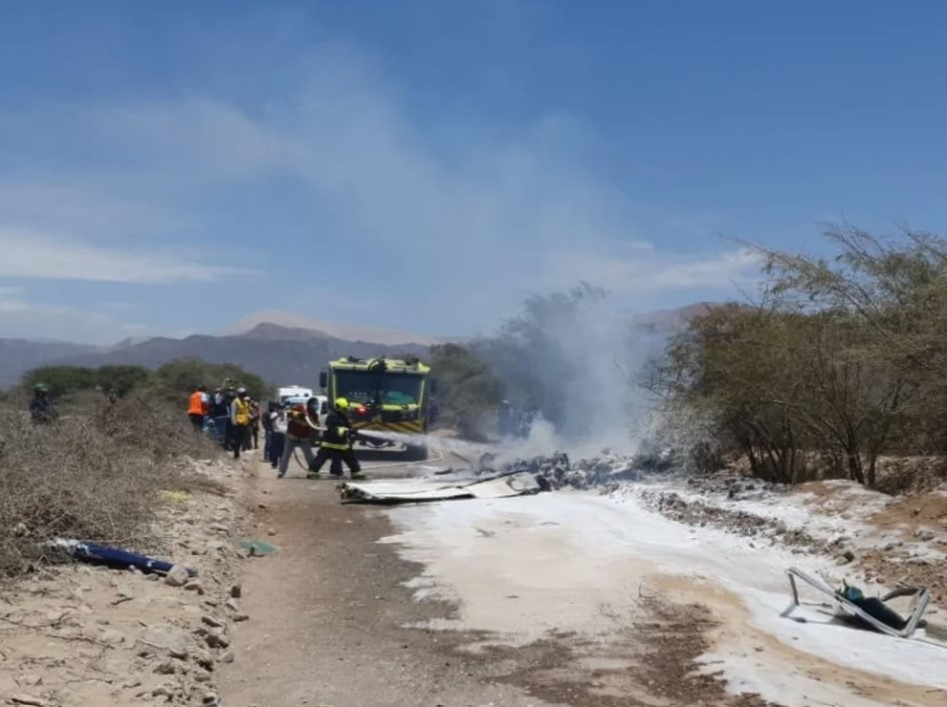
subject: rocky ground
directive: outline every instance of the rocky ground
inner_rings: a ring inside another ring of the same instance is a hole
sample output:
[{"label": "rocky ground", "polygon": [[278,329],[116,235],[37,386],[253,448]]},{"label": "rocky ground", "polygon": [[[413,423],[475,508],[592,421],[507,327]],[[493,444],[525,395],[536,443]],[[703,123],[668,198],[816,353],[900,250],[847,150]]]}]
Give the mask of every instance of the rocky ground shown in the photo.
[{"label": "rocky ground", "polygon": [[[605,566],[579,549],[564,559],[573,564],[549,595],[542,579],[516,559],[517,542],[537,553],[560,552],[568,530],[565,518],[536,516],[532,526],[517,509],[471,528],[459,520],[457,541],[501,578],[521,574],[520,589],[483,599],[546,614],[551,626],[565,623],[554,602],[570,607],[573,588],[595,587],[597,573],[613,584],[598,592],[603,598],[620,597],[632,608],[625,613],[597,604],[596,593],[580,599],[615,626],[606,644],[570,629],[555,630],[521,644],[504,642],[484,629],[451,629],[471,607],[440,596],[418,601],[418,584],[429,568],[380,540],[398,532],[386,510],[341,504],[332,481],[308,482],[298,468],[281,481],[253,454],[243,461],[193,462],[210,481],[203,492],[167,491],[157,533],[163,538],[165,558],[199,571],[195,580],[175,571],[167,578],[76,564],[45,567],[0,593],[0,698],[10,704],[56,707],[139,704],[220,707],[336,707],[415,706],[602,707],[703,704],[751,707],[772,704],[752,692],[734,696],[705,656],[738,640],[727,633],[745,625],[747,611],[730,597],[661,574],[639,583],[645,568],[618,555]],[[588,489],[620,499],[624,494],[679,524],[725,530],[763,548],[778,545],[799,554],[834,558],[837,566],[866,584],[922,583],[932,588],[936,603],[944,605],[947,495],[938,490],[896,500],[836,482],[787,490],[726,473],[689,481],[653,474],[664,468],[662,460],[637,461],[606,454],[575,462],[564,455],[526,459],[494,468],[489,457],[480,458],[479,471],[531,471],[551,490]],[[785,652],[787,663],[804,659],[760,632],[750,651]],[[839,668],[809,658],[798,669],[820,681]],[[369,464],[368,474],[410,475],[413,465]],[[477,584],[483,575],[458,560],[453,571]],[[536,591],[550,606],[529,606],[528,591]],[[934,704],[933,690],[904,704]],[[935,607],[929,636],[937,637],[940,615]],[[871,695],[879,701],[885,682],[879,680]],[[500,590],[495,581],[485,583],[488,593]],[[848,670],[849,681],[867,679]],[[434,460],[462,466],[460,459]]]},{"label": "rocky ground", "polygon": [[[163,556],[180,566],[165,577],[133,570],[123,571],[77,563],[45,567],[21,581],[4,585],[0,599],[0,695],[8,704],[53,707],[115,705],[216,705],[219,667],[233,660],[232,628],[247,618],[242,608],[241,565],[249,554],[234,542],[248,528],[239,490],[245,469],[228,461],[194,462],[195,470],[212,481],[203,493],[167,490],[157,532],[165,549]],[[233,490],[221,496],[211,491],[220,485]],[[182,567],[196,568],[198,575],[190,580]]]}]

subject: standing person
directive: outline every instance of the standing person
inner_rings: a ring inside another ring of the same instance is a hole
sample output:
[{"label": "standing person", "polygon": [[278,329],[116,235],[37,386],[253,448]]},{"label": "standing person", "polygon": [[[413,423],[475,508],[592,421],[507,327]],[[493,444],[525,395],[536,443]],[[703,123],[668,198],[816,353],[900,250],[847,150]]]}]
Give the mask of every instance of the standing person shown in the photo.
[{"label": "standing person", "polygon": [[259,402],[256,400],[252,400],[251,405],[251,422],[252,450],[259,450],[259,434],[261,419],[261,412]]},{"label": "standing person", "polygon": [[244,437],[242,451],[249,451],[257,448],[256,442],[258,438],[259,422],[259,407],[255,400],[247,396],[247,401],[249,405],[250,419],[248,426],[247,433]]},{"label": "standing person", "polygon": [[230,420],[231,430],[230,439],[235,459],[239,459],[241,451],[249,434],[250,418],[250,406],[246,389],[241,387],[237,391],[230,408]]},{"label": "standing person", "polygon": [[275,401],[269,401],[267,405],[267,409],[265,413],[261,415],[261,423],[264,433],[264,437],[263,458],[264,462],[269,462],[271,458],[271,448],[273,425],[273,419],[272,414],[275,410]]},{"label": "standing person", "polygon": [[230,416],[229,403],[224,393],[221,388],[217,388],[212,401],[213,407],[214,428],[217,441],[222,447],[226,448],[227,444],[227,433],[228,421]]},{"label": "standing person", "polygon": [[55,409],[49,396],[49,391],[48,386],[44,383],[39,382],[34,385],[34,394],[29,405],[30,414],[33,422],[39,424],[47,424],[52,422],[59,417],[58,411]]},{"label": "standing person", "polygon": [[307,415],[313,427],[313,431],[310,439],[311,445],[315,446],[319,440],[319,429],[320,415],[319,402],[316,397],[310,397],[307,401],[306,405]]},{"label": "standing person", "polygon": [[208,407],[206,403],[206,388],[202,385],[198,385],[194,393],[190,394],[188,409],[188,416],[196,431],[200,432],[203,428],[205,415],[208,413]]},{"label": "standing person", "polygon": [[315,460],[313,456],[311,440],[316,431],[317,425],[309,417],[306,405],[300,403],[293,406],[287,414],[287,426],[282,454],[280,458],[278,478],[283,478],[288,468],[289,461],[297,447],[302,449],[308,467],[311,467]]},{"label": "standing person", "polygon": [[274,410],[270,415],[272,422],[272,429],[269,458],[272,468],[276,469],[281,460],[285,444],[287,428],[288,423],[284,407],[278,403],[274,403]]},{"label": "standing person", "polygon": [[326,460],[331,459],[330,472],[331,477],[342,477],[342,461],[348,467],[353,478],[360,474],[360,465],[354,453],[353,448],[357,433],[353,428],[347,417],[349,406],[348,400],[344,398],[337,398],[334,402],[334,409],[326,416],[325,427],[316,458],[309,468],[309,478],[316,478]]}]

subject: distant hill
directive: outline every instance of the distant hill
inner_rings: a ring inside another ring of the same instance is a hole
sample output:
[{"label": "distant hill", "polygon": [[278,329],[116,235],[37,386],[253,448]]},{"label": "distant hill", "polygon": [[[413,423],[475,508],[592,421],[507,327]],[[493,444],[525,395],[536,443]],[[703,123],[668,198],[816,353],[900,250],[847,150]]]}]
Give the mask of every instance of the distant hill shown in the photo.
[{"label": "distant hill", "polygon": [[328,360],[348,355],[363,357],[405,355],[425,355],[429,349],[425,346],[413,344],[395,346],[359,341],[347,341],[329,336],[321,332],[286,328],[271,324],[261,324],[245,333],[233,336],[194,335],[181,339],[159,337],[102,351],[84,352],[69,352],[54,359],[48,358],[43,362],[94,367],[105,365],[128,364],[156,368],[173,359],[193,357],[212,363],[234,363],[274,384],[294,384],[316,386],[320,372]]},{"label": "distant hill", "polygon": [[657,311],[635,316],[633,320],[636,325],[652,333],[672,333],[685,327],[694,318],[706,314],[719,304],[711,302],[702,302],[675,309]]},{"label": "distant hill", "polygon": [[306,331],[345,341],[362,341],[394,346],[409,344],[428,345],[439,343],[444,339],[396,330],[376,328],[325,321],[293,313],[271,310],[251,313],[231,327],[219,333],[224,336],[231,336],[257,331],[262,324],[269,328],[265,330],[270,333],[289,330]]},{"label": "distant hill", "polygon": [[96,352],[98,347],[81,345],[63,342],[45,341],[36,341],[13,339],[0,339],[0,388],[8,387],[17,383],[24,372],[30,369],[71,356],[80,356]]},{"label": "distant hill", "polygon": [[[401,332],[327,323],[290,315],[280,315],[282,323],[260,321],[245,329],[247,324],[266,315],[261,313],[247,319],[224,335],[195,335],[180,339],[164,337],[127,339],[111,347],[95,347],[67,343],[0,339],[0,389],[16,385],[26,371],[46,364],[92,366],[124,364],[156,368],[174,359],[192,357],[215,363],[234,363],[258,375],[271,384],[292,384],[316,386],[320,372],[328,360],[349,355],[363,358],[381,356],[411,355],[425,357],[430,345],[449,340],[445,338],[421,337]],[[707,311],[712,303],[701,303],[687,307],[636,316],[634,322],[649,332],[671,332],[685,325],[691,318]]]}]

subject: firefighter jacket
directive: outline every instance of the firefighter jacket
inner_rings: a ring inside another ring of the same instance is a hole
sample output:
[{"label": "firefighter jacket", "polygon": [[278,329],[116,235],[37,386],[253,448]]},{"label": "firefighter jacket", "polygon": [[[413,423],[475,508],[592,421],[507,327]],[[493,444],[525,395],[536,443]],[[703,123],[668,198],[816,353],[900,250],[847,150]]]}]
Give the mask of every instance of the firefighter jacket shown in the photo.
[{"label": "firefighter jacket", "polygon": [[327,415],[325,422],[326,428],[319,446],[323,448],[342,451],[350,449],[354,443],[354,432],[351,427],[351,424],[345,415],[337,411],[333,411]]}]

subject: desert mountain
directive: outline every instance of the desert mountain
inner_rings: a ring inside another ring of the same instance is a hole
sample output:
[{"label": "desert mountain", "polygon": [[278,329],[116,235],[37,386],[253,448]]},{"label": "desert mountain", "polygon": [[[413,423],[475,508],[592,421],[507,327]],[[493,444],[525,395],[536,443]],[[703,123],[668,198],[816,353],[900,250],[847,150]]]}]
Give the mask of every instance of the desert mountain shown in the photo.
[{"label": "desert mountain", "polygon": [[368,342],[392,346],[398,346],[408,344],[424,345],[428,346],[440,342],[438,338],[419,335],[397,330],[374,328],[326,321],[288,312],[269,310],[252,313],[243,318],[233,326],[221,332],[222,335],[229,336],[258,332],[260,326],[266,326],[268,332],[284,332],[288,330],[306,331],[343,341]]},{"label": "desert mountain", "polygon": [[316,386],[319,374],[328,360],[348,355],[363,357],[427,354],[428,347],[422,344],[391,345],[339,339],[323,332],[297,328],[288,328],[268,323],[262,323],[244,333],[228,336],[195,335],[180,339],[157,337],[134,343],[127,342],[105,349],[77,346],[44,344],[14,340],[0,340],[0,387],[8,387],[17,383],[25,371],[45,364],[92,366],[129,364],[154,368],[177,358],[195,357],[214,363],[234,363],[259,375],[273,384],[289,383]]},{"label": "desert mountain", "polygon": [[[430,346],[449,339],[418,336],[403,332],[337,324],[279,312],[261,312],[246,318],[222,335],[195,335],[180,339],[164,337],[125,340],[111,347],[96,347],[65,343],[0,339],[0,389],[15,385],[26,371],[44,365],[76,365],[94,367],[105,365],[138,365],[155,368],[177,358],[195,357],[214,363],[235,363],[275,384],[316,385],[320,372],[329,360],[348,355],[363,357],[410,355],[426,356]],[[637,326],[650,332],[668,333],[682,326],[693,317],[706,312],[713,304],[701,303],[688,307],[636,316],[633,320]],[[269,315],[280,321],[265,321]]]},{"label": "desert mountain", "polygon": [[31,369],[72,356],[80,356],[93,353],[98,350],[97,347],[62,342],[48,341],[38,341],[0,338],[0,389],[17,383],[24,372]]}]

